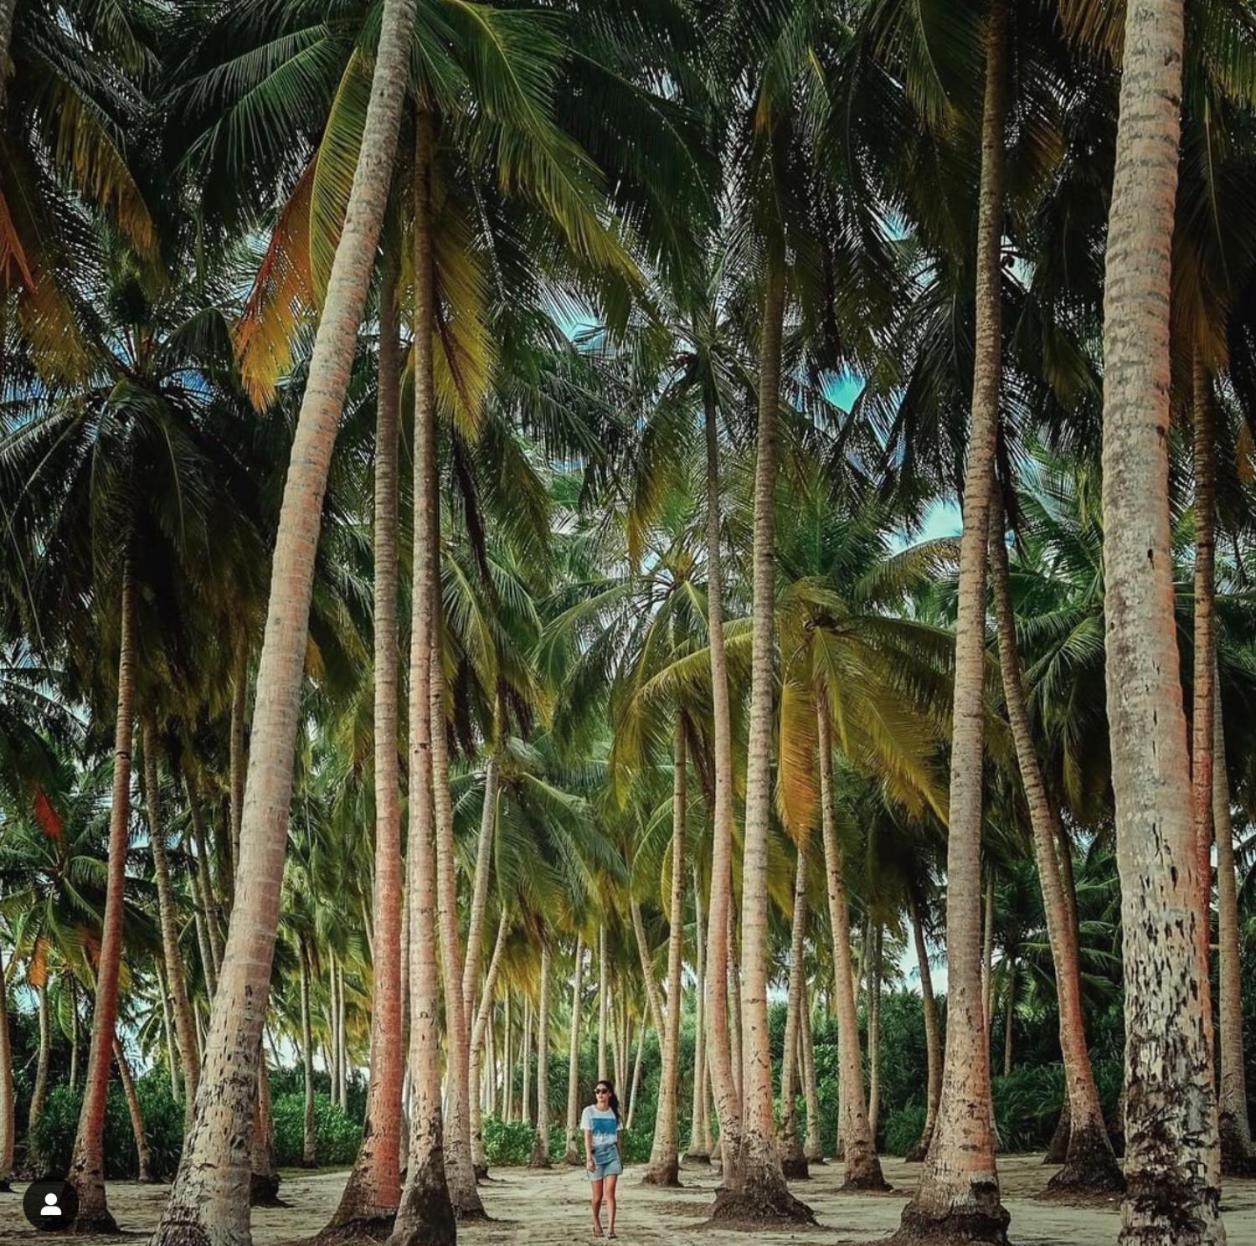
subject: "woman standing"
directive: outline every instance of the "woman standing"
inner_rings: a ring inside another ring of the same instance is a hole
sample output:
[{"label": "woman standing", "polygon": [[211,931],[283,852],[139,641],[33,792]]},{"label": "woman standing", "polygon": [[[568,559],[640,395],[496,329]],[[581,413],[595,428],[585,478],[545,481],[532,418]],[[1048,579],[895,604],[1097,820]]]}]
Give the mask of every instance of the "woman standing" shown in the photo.
[{"label": "woman standing", "polygon": [[595,1237],[602,1238],[601,1209],[604,1196],[609,1212],[608,1238],[615,1239],[617,1177],[623,1172],[619,1146],[619,1134],[622,1128],[619,1103],[611,1082],[601,1079],[595,1087],[595,1103],[584,1107],[580,1126],[585,1139],[586,1165],[592,1188],[592,1207]]}]

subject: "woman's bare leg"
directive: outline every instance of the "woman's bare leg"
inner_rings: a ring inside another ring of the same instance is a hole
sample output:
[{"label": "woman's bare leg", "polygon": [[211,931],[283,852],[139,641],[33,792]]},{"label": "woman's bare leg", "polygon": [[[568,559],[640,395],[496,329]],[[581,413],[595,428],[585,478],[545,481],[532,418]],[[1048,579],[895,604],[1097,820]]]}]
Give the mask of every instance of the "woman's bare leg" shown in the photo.
[{"label": "woman's bare leg", "polygon": [[609,1234],[614,1237],[615,1231],[617,1204],[616,1198],[617,1186],[617,1176],[612,1175],[605,1177],[605,1185],[606,1189],[605,1196],[609,1214]]},{"label": "woman's bare leg", "polygon": [[[591,1183],[592,1191],[592,1211],[596,1236],[602,1236],[602,1228],[600,1215],[603,1198],[603,1180],[596,1180]],[[612,1228],[613,1226],[613,1200],[610,1204],[612,1211]]]}]

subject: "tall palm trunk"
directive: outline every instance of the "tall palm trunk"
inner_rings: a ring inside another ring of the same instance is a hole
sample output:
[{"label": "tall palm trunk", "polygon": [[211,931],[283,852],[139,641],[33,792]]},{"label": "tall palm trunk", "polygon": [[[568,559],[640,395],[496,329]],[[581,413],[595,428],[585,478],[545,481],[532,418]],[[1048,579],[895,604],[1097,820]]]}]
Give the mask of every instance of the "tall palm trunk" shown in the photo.
[{"label": "tall palm trunk", "polygon": [[1001,299],[1007,0],[992,0],[987,28],[977,235],[975,347],[971,417],[964,485],[956,639],[947,872],[948,1007],[942,1093],[931,1150],[925,1162],[920,1188],[903,1213],[903,1235],[946,1236],[981,1242],[1005,1243],[1008,1214],[1001,1204],[995,1158],[988,1044],[981,980],[981,852],[983,781],[985,624],[987,551],[1001,370]]},{"label": "tall palm trunk", "polygon": [[75,980],[72,973],[65,973],[64,978],[70,998],[71,1035],[70,1036],[71,1048],[69,1074],[69,1082],[71,1090],[77,1089],[80,1042],[80,1030],[77,991]]},{"label": "tall palm trunk", "polygon": [[505,1001],[503,1031],[503,1090],[504,1100],[502,1118],[505,1123],[512,1123],[514,1119],[514,1100],[513,1087],[514,1077],[513,1054],[512,995],[508,990]]},{"label": "tall palm trunk", "polygon": [[788,1220],[812,1221],[812,1212],[788,1192],[776,1147],[773,1111],[773,1082],[768,1025],[768,907],[767,874],[771,802],[771,761],[774,679],[774,651],[776,427],[780,397],[781,354],[786,287],[785,260],[782,244],[773,243],[766,267],[760,335],[758,437],[754,500],[752,643],[749,739],[743,844],[741,947],[741,1010],[743,1057],[743,1133],[734,1178],[717,1197],[714,1218],[777,1217]]},{"label": "tall palm trunk", "polygon": [[[685,861],[685,823],[687,812],[687,757],[684,713],[678,714],[675,730],[673,772],[673,821],[668,953],[668,991],[657,1111],[650,1159],[643,1179],[645,1183],[670,1187],[679,1186],[678,1101],[684,936],[684,902],[687,873]],[[622,1061],[625,1081],[628,1052],[624,1050]]]},{"label": "tall palm trunk", "polygon": [[652,965],[653,956],[649,947],[639,901],[630,895],[630,911],[643,979],[650,1020],[659,1036],[660,1046],[664,1045],[666,1025],[665,1011]]},{"label": "tall palm trunk", "polygon": [[148,815],[150,842],[153,856],[163,954],[167,978],[171,987],[173,1012],[184,1083],[187,1089],[185,1100],[185,1125],[190,1124],[199,1075],[199,1054],[196,1031],[187,992],[186,976],[179,944],[175,903],[171,883],[160,806],[157,733],[150,719],[144,718],[142,728],[143,758],[142,772],[144,797]]},{"label": "tall palm trunk", "polygon": [[0,946],[0,1192],[6,1192],[11,1188],[10,1181],[13,1173],[14,1151],[16,1130],[14,1077],[7,1000],[8,985],[6,980],[2,946]]},{"label": "tall palm trunk", "polygon": [[251,1130],[250,1177],[250,1205],[255,1206],[279,1206],[278,1192],[280,1179],[275,1162],[273,1140],[273,1120],[268,1067],[265,1051],[260,1049],[258,1065],[258,1085]]},{"label": "tall palm trunk", "polygon": [[391,247],[385,257],[379,300],[379,342],[373,526],[374,585],[373,589],[374,647],[373,675],[375,830],[374,876],[372,898],[372,1012],[367,1101],[362,1143],[328,1231],[340,1236],[378,1236],[392,1224],[400,1198],[400,1136],[404,1061],[401,987],[402,881],[400,814],[398,631],[399,557],[398,553],[400,388],[401,378],[400,331],[397,304],[400,258]]},{"label": "tall palm trunk", "polygon": [[[496,985],[508,932],[508,916],[503,912],[500,918],[494,948],[485,977],[478,1008],[471,1030],[469,1057],[470,1084],[474,1088],[480,1076],[481,1054],[488,1039],[488,1083],[490,1112],[494,1110],[493,1093],[495,1085],[494,1065],[495,1061],[492,1018]],[[488,1159],[484,1144],[482,1128],[482,1110],[479,1096],[473,1092],[470,1099],[472,1160],[478,1181],[488,1176]]]},{"label": "tall palm trunk", "polygon": [[228,876],[232,881],[232,896],[240,862],[242,825],[248,762],[245,735],[246,731],[249,647],[247,636],[242,634],[237,641],[233,662],[229,744],[229,768],[230,858]]},{"label": "tall palm trunk", "polygon": [[315,1100],[313,1058],[313,1040],[311,1018],[311,971],[309,951],[303,935],[299,943],[300,980],[301,1046],[304,1097],[302,1166],[309,1168],[316,1167]]},{"label": "tall palm trunk", "polygon": [[38,1043],[36,1067],[28,1116],[28,1133],[33,1130],[36,1124],[42,1116],[46,1100],[51,1040],[51,1034],[46,972],[35,984],[37,1009]]},{"label": "tall palm trunk", "polygon": [[549,1035],[549,1008],[551,953],[548,943],[543,941],[541,951],[540,996],[537,1014],[537,1061],[536,1088],[537,1108],[535,1141],[529,1165],[534,1168],[547,1168],[551,1166],[549,1134],[549,1079],[548,1075]]},{"label": "tall palm trunk", "polygon": [[521,1075],[521,1112],[520,1119],[526,1124],[532,1123],[530,1086],[532,1055],[532,1009],[531,1000],[524,998],[524,1017],[520,1053]]},{"label": "tall palm trunk", "polygon": [[797,848],[793,902],[786,1022],[781,1072],[781,1114],[780,1143],[782,1168],[789,1179],[808,1178],[809,1172],[798,1131],[797,1112],[798,1031],[806,988],[803,962],[806,930],[806,875],[808,858],[805,843]]},{"label": "tall palm trunk", "polygon": [[118,1003],[118,988],[122,946],[122,925],[129,821],[136,655],[135,592],[129,561],[123,568],[120,601],[120,629],[112,802],[108,846],[106,897],[96,969],[96,994],[83,1100],[68,1179],[78,1193],[79,1209],[75,1227],[80,1231],[114,1232],[118,1227],[108,1209],[104,1177],[104,1127]]},{"label": "tall palm trunk", "polygon": [[837,833],[830,714],[826,692],[820,689],[817,699],[817,734],[820,780],[821,828],[825,859],[827,892],[833,950],[834,985],[839,1041],[840,1097],[839,1130],[840,1152],[846,1167],[845,1187],[849,1189],[887,1189],[870,1127],[865,1097],[851,945],[849,907],[844,875],[844,856]]},{"label": "tall palm trunk", "polygon": [[1013,1039],[1016,976],[1016,962],[1011,960],[1008,966],[1007,983],[1005,990],[1005,1019],[1003,1061],[1003,1074],[1006,1078],[1011,1075],[1013,1063],[1012,1047]]},{"label": "tall palm trunk", "polygon": [[693,1087],[689,1146],[685,1156],[686,1163],[705,1163],[709,1161],[709,1145],[706,1117],[707,1089],[707,1056],[705,1010],[705,932],[700,878],[696,867],[692,870],[695,920],[695,1001]]},{"label": "tall palm trunk", "polygon": [[0,0],[0,117],[4,113],[9,72],[9,52],[17,0]]},{"label": "tall palm trunk", "polygon": [[257,676],[246,792],[241,822],[238,880],[221,975],[213,1007],[194,1124],[184,1145],[180,1169],[152,1246],[239,1244],[249,1240],[250,1127],[278,916],[314,564],[329,465],[357,343],[357,337],[389,191],[414,26],[415,0],[385,0],[362,144],[316,336],[284,490],[271,575],[270,604]]},{"label": "tall palm trunk", "polygon": [[184,786],[192,829],[192,843],[195,849],[195,888],[204,912],[214,983],[210,993],[216,990],[216,978],[220,971],[223,951],[220,923],[220,913],[214,891],[202,809],[196,789],[189,777],[184,774]]},{"label": "tall palm trunk", "polygon": [[869,1084],[868,1107],[869,1129],[875,1145],[878,1129],[880,1101],[881,1066],[880,1036],[882,925],[877,921],[873,926],[871,952],[868,976],[868,1033],[869,1055]]},{"label": "tall palm trunk", "polygon": [[1214,698],[1213,782],[1214,786],[1214,826],[1217,851],[1217,869],[1219,968],[1220,1070],[1219,1116],[1223,1171],[1226,1175],[1256,1175],[1256,1147],[1253,1143],[1247,1101],[1243,1043],[1243,1013],[1239,921],[1230,799],[1221,699],[1219,695]]},{"label": "tall palm trunk", "polygon": [[379,339],[373,530],[374,585],[373,589],[374,647],[373,669],[375,841],[372,905],[372,1008],[367,1102],[362,1141],[341,1199],[326,1232],[348,1237],[378,1236],[392,1224],[400,1198],[400,1136],[404,1063],[401,987],[402,881],[400,822],[398,593],[399,589],[398,523],[401,358],[397,300],[400,257],[390,248],[385,257],[379,300]]},{"label": "tall palm trunk", "polygon": [[485,785],[471,902],[462,986],[464,1014],[469,1028],[472,1023],[477,981],[480,971],[484,925],[487,912],[493,846],[497,814],[499,762],[498,750],[494,749],[489,753],[485,766]]},{"label": "tall palm trunk", "polygon": [[708,1055],[715,1092],[716,1114],[719,1122],[723,1177],[726,1184],[733,1175],[741,1138],[741,1109],[738,1088],[740,1073],[734,1066],[729,1019],[729,980],[730,902],[732,890],[732,827],[734,818],[731,717],[723,617],[723,582],[721,560],[720,475],[716,395],[711,384],[704,390],[707,522],[706,538],[708,619],[712,690],[714,793],[710,897],[707,936],[705,1003]]},{"label": "tall palm trunk", "polygon": [[1168,489],[1171,255],[1178,170],[1184,33],[1183,0],[1143,0],[1126,14],[1114,180],[1105,265],[1103,503],[1107,697],[1124,940],[1126,1064],[1125,1167],[1122,1242],[1187,1245],[1225,1241],[1219,1206],[1219,1152],[1212,1070],[1200,987],[1199,862],[1190,798],[1190,775],[1175,623]]},{"label": "tall palm trunk", "polygon": [[130,1066],[121,1044],[115,1036],[113,1043],[113,1055],[123,1090],[137,1155],[138,1182],[154,1184],[157,1180],[152,1167],[151,1151],[148,1143],[142,1111]]},{"label": "tall palm trunk", "polygon": [[182,1095],[182,1083],[180,1075],[180,1065],[174,1031],[173,1017],[163,963],[157,960],[156,969],[162,1008],[163,1031],[166,1047],[166,1053],[170,1076],[172,1097],[177,1101]]},{"label": "tall palm trunk", "polygon": [[942,1048],[937,1007],[932,984],[932,978],[918,897],[914,889],[909,892],[910,916],[920,976],[927,1062],[926,1117],[921,1136],[913,1149],[906,1157],[909,1162],[920,1162],[925,1158],[932,1140],[941,1088]]},{"label": "tall palm trunk", "polygon": [[432,174],[435,140],[433,117],[421,107],[416,118],[414,193],[414,390],[415,516],[410,663],[409,831],[410,979],[411,1028],[409,1062],[414,1089],[406,1181],[390,1242],[394,1246],[452,1246],[456,1236],[455,1214],[446,1178],[445,1147],[441,1102],[438,1014],[439,979],[436,955],[437,861],[433,752],[432,677],[440,557],[432,539],[438,529],[432,509],[437,500],[429,483],[436,468],[436,418],[432,355],[436,318],[435,275],[431,213]]},{"label": "tall palm trunk", "polygon": [[609,999],[607,934],[605,924],[599,925],[598,1015],[597,1046],[597,1078],[604,1079],[608,1076],[607,1053],[607,1014]]},{"label": "tall palm trunk", "polygon": [[649,1029],[648,1024],[642,1019],[639,1032],[631,1086],[629,1096],[629,1103],[626,1124],[626,1128],[631,1132],[638,1095],[645,1042]]},{"label": "tall palm trunk", "polygon": [[579,1059],[581,1024],[581,998],[584,949],[582,940],[578,934],[576,942],[569,1035],[569,1058],[566,1128],[566,1162],[573,1167],[583,1166],[584,1158],[582,1134],[579,1127],[580,1112],[579,1089]]},{"label": "tall palm trunk", "polygon": [[996,505],[990,543],[991,565],[1000,661],[1005,698],[1031,823],[1035,855],[1055,973],[1059,1015],[1059,1038],[1065,1073],[1069,1121],[1069,1140],[1063,1168],[1051,1179],[1051,1189],[1086,1189],[1098,1192],[1122,1189],[1124,1182],[1106,1130],[1086,1041],[1077,932],[1062,879],[1057,846],[1061,838],[1058,812],[1049,796],[1032,735],[1010,591],[1007,548],[1003,540],[1001,510]]},{"label": "tall palm trunk", "polygon": [[820,1128],[820,1112],[810,1004],[805,998],[800,1011],[800,1049],[803,1074],[803,1086],[806,1115],[806,1133],[804,1143],[804,1154],[809,1164],[824,1162]]}]

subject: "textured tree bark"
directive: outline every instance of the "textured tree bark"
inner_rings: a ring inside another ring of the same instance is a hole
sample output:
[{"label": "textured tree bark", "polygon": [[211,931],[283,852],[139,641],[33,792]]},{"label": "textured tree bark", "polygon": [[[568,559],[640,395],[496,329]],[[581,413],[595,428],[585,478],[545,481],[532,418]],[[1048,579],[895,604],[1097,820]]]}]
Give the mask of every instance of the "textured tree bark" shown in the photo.
[{"label": "textured tree bark", "polygon": [[653,955],[649,947],[639,902],[636,898],[630,896],[630,913],[644,984],[651,1023],[659,1036],[660,1044],[664,1044],[666,1024],[664,1007],[652,966]]},{"label": "textured tree bark", "polygon": [[108,847],[106,895],[96,970],[96,994],[84,1094],[68,1177],[78,1196],[79,1210],[75,1228],[80,1232],[116,1232],[117,1225],[108,1209],[104,1177],[104,1127],[118,1003],[118,983],[121,960],[126,855],[128,842],[136,660],[135,593],[129,561],[123,567],[120,600],[120,629],[113,786]]},{"label": "textured tree bark", "polygon": [[540,996],[537,1013],[537,1111],[535,1140],[530,1162],[531,1168],[547,1168],[551,1167],[549,1132],[550,1120],[548,1090],[549,1081],[548,1070],[549,1007],[551,954],[548,943],[543,943],[541,951]]},{"label": "textured tree bark", "polygon": [[729,1018],[729,973],[730,905],[732,890],[732,832],[734,817],[731,716],[723,619],[723,584],[721,550],[719,438],[716,393],[709,385],[704,392],[707,522],[706,538],[708,621],[712,690],[714,791],[710,896],[707,936],[705,1003],[708,1055],[718,1119],[724,1181],[729,1181],[734,1165],[730,1160],[740,1151],[741,1117],[738,1068],[734,1064]]},{"label": "textured tree bark", "polygon": [[768,1031],[767,966],[768,905],[767,866],[771,805],[771,761],[774,707],[775,488],[777,479],[776,426],[779,403],[786,278],[784,248],[775,243],[766,262],[760,338],[758,437],[753,516],[753,584],[751,681],[742,878],[741,965],[741,1000],[743,1056],[743,1131],[736,1170],[715,1202],[713,1218],[814,1221],[813,1213],[787,1190],[776,1145],[773,1111],[773,1082]]},{"label": "textured tree bark", "polygon": [[800,1013],[800,1054],[803,1071],[805,1104],[807,1116],[804,1154],[809,1164],[824,1163],[820,1127],[820,1112],[812,1030],[811,1009],[809,1002],[804,1000]]},{"label": "textured tree bark", "polygon": [[378,1237],[390,1232],[400,1198],[400,1129],[404,1070],[401,1001],[401,877],[398,640],[399,557],[397,539],[399,506],[400,344],[397,299],[399,257],[391,253],[385,257],[379,304],[379,344],[373,528],[374,580],[374,755],[375,831],[372,962],[373,981],[369,1078],[363,1140],[338,1206],[322,1238]]},{"label": "textured tree bark", "polygon": [[[413,1090],[406,1181],[389,1246],[452,1246],[456,1236],[455,1212],[446,1177],[444,1128],[442,1114],[438,1006],[440,988],[437,958],[437,911],[436,778],[433,761],[432,674],[440,555],[432,539],[438,529],[431,508],[437,502],[429,483],[435,470],[436,428],[433,357],[436,314],[435,271],[431,215],[432,174],[435,140],[433,116],[421,108],[416,119],[414,178],[414,360],[415,536],[412,574],[409,715],[409,802],[408,862],[410,941],[410,1066]],[[461,985],[460,976],[454,980],[456,995]]]},{"label": "textured tree bark", "polygon": [[1107,699],[1124,938],[1126,1065],[1125,1137],[1127,1194],[1122,1207],[1122,1243],[1193,1245],[1226,1240],[1219,1208],[1220,1169],[1212,1070],[1200,993],[1199,873],[1175,621],[1168,488],[1171,254],[1178,172],[1184,31],[1182,0],[1138,0],[1126,13],[1115,169],[1105,265],[1103,503]]},{"label": "textured tree bark", "polygon": [[986,569],[1001,369],[1001,309],[1007,0],[992,0],[987,27],[977,231],[973,391],[963,498],[956,639],[947,872],[948,1003],[943,1085],[932,1145],[925,1162],[920,1187],[903,1213],[901,1235],[905,1239],[931,1238],[1004,1244],[1009,1217],[1001,1202],[995,1158],[989,1066],[989,1047],[981,983],[981,852],[983,789]]},{"label": "textured tree bark", "polygon": [[163,1030],[172,1096],[177,1102],[182,1096],[178,1053],[174,1033],[173,1018],[163,964],[155,958],[155,964],[162,1007]]},{"label": "textured tree bark", "polygon": [[1256,1176],[1256,1146],[1253,1142],[1247,1104],[1243,1040],[1243,1015],[1239,919],[1229,787],[1221,697],[1214,696],[1213,792],[1214,798],[1213,820],[1217,850],[1217,869],[1219,970],[1220,1070],[1219,1116],[1223,1175]]},{"label": "textured tree bark", "polygon": [[990,544],[992,580],[1001,670],[1006,704],[1032,829],[1034,849],[1055,973],[1059,1013],[1059,1036],[1065,1076],[1068,1111],[1068,1140],[1061,1171],[1051,1177],[1050,1190],[1117,1191],[1125,1184],[1109,1140],[1086,1042],[1077,931],[1061,872],[1057,845],[1062,841],[1059,814],[1049,796],[1033,738],[1017,640],[1001,509],[995,504]]},{"label": "textured tree bark", "polygon": [[869,1122],[864,1091],[861,1048],[855,995],[848,898],[844,878],[844,857],[837,833],[830,714],[826,693],[820,688],[817,698],[817,747],[819,763],[822,838],[826,869],[826,882],[833,949],[834,990],[839,1036],[839,1068],[840,1072],[839,1155],[846,1167],[845,1189],[887,1189]]},{"label": "textured tree bark", "polygon": [[927,1059],[927,1091],[926,1118],[921,1137],[906,1158],[910,1162],[922,1162],[926,1156],[932,1139],[941,1089],[942,1047],[937,1008],[933,990],[931,972],[918,899],[914,891],[909,891],[910,916],[920,976]]},{"label": "textured tree bark", "polygon": [[707,1087],[707,1064],[705,1000],[705,932],[700,878],[696,867],[692,870],[695,919],[695,1002],[693,1088],[689,1147],[684,1157],[686,1163],[709,1163],[709,1142],[706,1115]]},{"label": "textured tree bark", "polygon": [[149,1185],[159,1180],[153,1172],[150,1147],[147,1140],[142,1110],[136,1090],[132,1072],[121,1044],[116,1037],[113,1041],[113,1053],[125,1099],[137,1154],[138,1181]]},{"label": "textured tree bark", "polygon": [[160,811],[157,733],[150,719],[144,718],[142,729],[143,759],[142,773],[145,804],[148,814],[150,845],[153,856],[163,954],[167,978],[171,987],[173,1012],[184,1083],[187,1089],[185,1100],[185,1127],[190,1124],[197,1087],[200,1060],[195,1025],[187,993],[186,976],[180,950],[175,907]]},{"label": "textured tree bark", "polygon": [[313,574],[326,482],[390,186],[415,18],[415,0],[385,0],[367,115],[344,225],[334,258],[291,453],[272,565],[270,604],[257,676],[247,781],[241,820],[238,883],[205,1054],[195,1119],[153,1246],[241,1246],[249,1241],[249,1191],[253,1103],[278,916]]},{"label": "textured tree bark", "polygon": [[[744,1057],[742,1039],[740,999],[740,971],[737,956],[737,938],[733,913],[734,897],[730,895],[729,927],[726,956],[728,968],[728,1019],[733,1070],[733,1086],[738,1108],[738,1118],[744,1126]],[[741,1154],[739,1133],[735,1155],[738,1162]]]},{"label": "textured tree bark", "polygon": [[566,1162],[573,1167],[583,1167],[584,1159],[582,1134],[579,1128],[580,1111],[579,1096],[579,1054],[581,1023],[581,1003],[584,948],[579,934],[576,941],[569,1036],[567,1109],[566,1122]]},{"label": "textured tree bark", "polygon": [[792,917],[786,1024],[781,1072],[781,1108],[780,1147],[782,1168],[787,1179],[806,1179],[809,1175],[806,1157],[799,1137],[796,1106],[798,1034],[805,987],[803,960],[806,926],[806,887],[807,853],[805,844],[797,847]]},{"label": "textured tree bark", "polygon": [[[684,717],[681,713],[675,727],[673,771],[673,821],[668,953],[668,985],[667,1006],[662,1033],[662,1062],[656,1119],[650,1159],[643,1179],[646,1184],[679,1187],[678,1102],[684,937],[684,901],[687,873],[685,853],[685,822],[687,814],[687,757]],[[634,909],[634,922],[640,931],[639,909]],[[628,1055],[626,1049],[623,1056],[625,1080]],[[646,951],[641,943],[644,968]]]},{"label": "textured tree bark", "polygon": [[14,1151],[16,1132],[15,1101],[12,1055],[7,1002],[7,985],[2,945],[0,948],[0,1192],[6,1192],[11,1189],[10,1181],[13,1174]]}]

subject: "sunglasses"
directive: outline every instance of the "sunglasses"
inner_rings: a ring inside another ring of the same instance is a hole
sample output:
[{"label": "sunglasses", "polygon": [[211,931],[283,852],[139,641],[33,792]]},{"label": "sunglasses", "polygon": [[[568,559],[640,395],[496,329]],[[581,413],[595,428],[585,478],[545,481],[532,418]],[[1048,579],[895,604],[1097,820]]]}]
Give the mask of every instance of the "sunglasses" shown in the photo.
[{"label": "sunglasses", "polygon": [[595,1088],[595,1094],[603,1095],[607,1095],[611,1094],[611,1089],[604,1087]]}]

